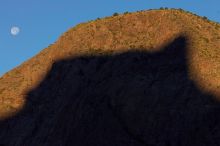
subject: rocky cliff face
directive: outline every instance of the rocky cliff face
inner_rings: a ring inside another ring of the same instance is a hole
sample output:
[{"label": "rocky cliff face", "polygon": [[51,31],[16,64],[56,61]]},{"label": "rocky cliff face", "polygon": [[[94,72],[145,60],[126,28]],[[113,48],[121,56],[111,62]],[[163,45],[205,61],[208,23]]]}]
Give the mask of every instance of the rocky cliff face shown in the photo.
[{"label": "rocky cliff face", "polygon": [[191,14],[175,10],[164,11],[152,10],[154,11],[141,12],[117,16],[79,25],[65,33],[57,42],[20,66],[4,75],[0,80],[0,114],[1,118],[0,125],[0,144],[7,146],[39,145],[46,146],[55,145],[59,146],[70,145],[85,146],[89,145],[94,146],[100,145],[107,146],[143,146],[147,145],[158,146],[184,146],[219,145],[220,127],[219,111],[220,106],[218,101],[219,95],[219,72],[218,65],[220,61],[218,45],[219,25],[200,18]]}]

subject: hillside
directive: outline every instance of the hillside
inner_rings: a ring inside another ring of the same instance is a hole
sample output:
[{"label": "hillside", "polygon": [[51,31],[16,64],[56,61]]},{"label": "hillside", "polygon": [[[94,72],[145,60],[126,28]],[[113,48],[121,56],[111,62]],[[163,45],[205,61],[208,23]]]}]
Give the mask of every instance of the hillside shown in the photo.
[{"label": "hillside", "polygon": [[[0,144],[11,145],[69,145],[73,144],[84,145],[120,145],[132,146],[153,145],[157,146],[168,145],[202,145],[216,145],[220,144],[218,139],[219,133],[218,103],[216,99],[220,99],[220,25],[216,23],[182,10],[150,10],[132,13],[128,13],[104,18],[77,25],[66,32],[53,44],[19,66],[3,75],[0,79],[0,131]],[[112,133],[117,133],[113,137]],[[106,127],[115,127],[110,129]]]}]

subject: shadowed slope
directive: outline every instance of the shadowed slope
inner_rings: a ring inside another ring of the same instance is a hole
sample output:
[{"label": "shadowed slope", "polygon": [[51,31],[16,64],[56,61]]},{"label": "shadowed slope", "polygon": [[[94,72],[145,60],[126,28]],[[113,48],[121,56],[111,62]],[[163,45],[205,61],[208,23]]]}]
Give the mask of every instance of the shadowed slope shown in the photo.
[{"label": "shadowed slope", "polygon": [[204,93],[198,89],[188,75],[188,68],[186,56],[187,52],[186,38],[180,37],[170,44],[165,47],[159,52],[130,51],[115,55],[91,56],[83,56],[76,58],[59,61],[55,63],[50,71],[40,85],[28,93],[26,103],[23,110],[15,116],[0,122],[0,144],[7,146],[68,146],[72,145],[79,146],[182,146],[214,146],[220,145],[220,116],[219,103],[215,102],[213,97]]},{"label": "shadowed slope", "polygon": [[80,24],[68,30],[55,42],[38,53],[38,54],[7,73],[0,78],[0,119],[3,119],[17,113],[22,109],[26,99],[25,99],[27,92],[36,87],[45,77],[50,70],[53,64],[59,60],[68,58],[69,57],[83,56],[92,53],[97,54],[109,52],[118,53],[123,52],[137,48],[143,51],[155,51],[165,45],[169,41],[174,39],[181,34],[183,34],[188,37],[188,44],[187,48],[190,52],[188,58],[190,75],[203,90],[209,92],[220,100],[220,24],[205,20],[203,18],[181,10],[173,10],[149,10],[109,17]]}]

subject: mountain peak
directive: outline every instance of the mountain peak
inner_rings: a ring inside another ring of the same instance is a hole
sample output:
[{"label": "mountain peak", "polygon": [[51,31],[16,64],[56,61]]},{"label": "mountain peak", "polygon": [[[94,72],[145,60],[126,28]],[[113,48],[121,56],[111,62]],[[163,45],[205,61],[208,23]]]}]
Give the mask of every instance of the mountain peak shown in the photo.
[{"label": "mountain peak", "polygon": [[70,29],[61,36],[57,41],[40,52],[35,56],[14,69],[8,72],[0,78],[0,114],[2,117],[10,115],[12,113],[19,111],[25,103],[25,97],[27,92],[39,85],[42,80],[44,79],[54,62],[64,59],[69,58],[86,55],[92,55],[115,54],[131,50],[142,50],[152,52],[158,51],[181,35],[184,35],[187,39],[188,51],[189,73],[191,77],[205,92],[209,92],[216,96],[219,96],[220,78],[220,69],[219,71],[220,53],[220,25],[216,23],[182,10],[170,9],[172,10],[157,10],[141,11],[133,13],[120,14],[116,16],[112,16],[101,19],[94,20],[89,22],[80,24]]}]

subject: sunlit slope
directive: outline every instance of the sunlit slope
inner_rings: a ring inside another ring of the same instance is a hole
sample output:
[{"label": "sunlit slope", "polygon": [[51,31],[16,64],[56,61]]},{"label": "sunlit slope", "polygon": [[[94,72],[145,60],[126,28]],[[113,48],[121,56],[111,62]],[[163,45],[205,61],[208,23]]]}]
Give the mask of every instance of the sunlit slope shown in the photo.
[{"label": "sunlit slope", "polygon": [[116,16],[108,17],[77,25],[66,32],[52,45],[44,49],[40,53],[4,75],[0,79],[0,117],[2,118],[18,111],[24,105],[25,101],[26,93],[33,88],[38,85],[39,82],[43,80],[46,74],[54,62],[65,58],[86,54],[95,55],[108,54],[126,51],[132,49],[138,49],[152,51],[156,51],[164,45],[173,40],[178,36],[183,35],[187,37],[188,41],[187,48],[188,46],[188,56],[189,73],[194,81],[207,92],[210,92],[217,97],[220,97],[220,25],[216,23],[182,10],[150,10],[133,13],[123,14]]}]

